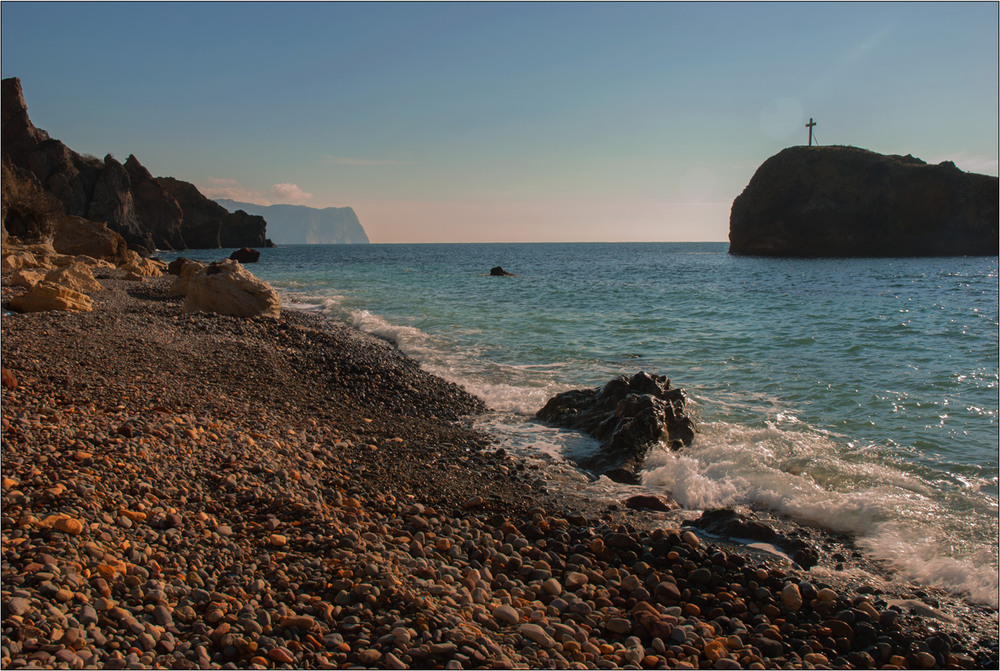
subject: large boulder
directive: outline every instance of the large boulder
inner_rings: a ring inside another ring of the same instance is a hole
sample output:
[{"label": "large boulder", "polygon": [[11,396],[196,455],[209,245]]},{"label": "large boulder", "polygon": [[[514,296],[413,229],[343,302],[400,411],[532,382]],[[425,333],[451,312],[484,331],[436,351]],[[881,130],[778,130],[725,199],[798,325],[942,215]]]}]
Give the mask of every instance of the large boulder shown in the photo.
[{"label": "large boulder", "polygon": [[43,281],[49,282],[63,286],[79,293],[90,294],[103,290],[103,285],[95,279],[91,270],[88,266],[80,263],[74,263],[67,266],[51,270],[46,274]]},{"label": "large boulder", "polygon": [[22,286],[30,289],[36,284],[45,279],[46,272],[42,270],[20,269],[14,271],[10,277],[10,282],[12,286]]},{"label": "large boulder", "polygon": [[71,289],[62,285],[43,280],[34,285],[27,293],[13,297],[10,301],[11,308],[21,312],[51,311],[55,310],[89,312],[93,309],[93,302],[87,295]]},{"label": "large boulder", "polygon": [[597,453],[578,461],[580,466],[597,474],[604,474],[616,481],[636,482],[650,447],[662,442],[674,449],[691,444],[696,431],[695,422],[684,412],[685,397],[682,389],[671,388],[669,379],[664,376],[638,372],[631,379],[623,375],[598,388],[568,391],[555,396],[536,414],[536,418],[559,426],[580,430],[601,441],[601,447]]},{"label": "large boulder", "polygon": [[33,268],[46,268],[50,267],[43,259],[39,259],[33,252],[26,250],[20,249],[4,253],[0,262],[0,267],[5,270],[17,270]]},{"label": "large boulder", "polygon": [[191,279],[205,268],[207,264],[181,257],[171,262],[168,267],[168,273],[177,277],[170,289],[170,296],[186,296],[188,292],[188,288]]},{"label": "large boulder", "polygon": [[145,258],[137,258],[132,261],[121,266],[121,269],[143,278],[150,277],[159,277],[163,275],[167,268],[167,263],[155,259]]},{"label": "large boulder", "polygon": [[125,239],[118,233],[111,230],[104,222],[94,221],[77,216],[61,217],[54,225],[53,247],[57,253],[74,256],[82,255],[105,260],[118,264],[127,262],[130,257]]},{"label": "large boulder", "polygon": [[732,205],[730,224],[730,253],[748,255],[826,257],[891,256],[997,255],[1000,248],[998,232],[998,177],[964,172],[948,161],[933,166],[911,156],[884,155],[855,147],[839,146],[809,147],[789,147],[764,162]]},{"label": "large boulder", "polygon": [[281,302],[276,291],[266,283],[253,275],[238,262],[228,259],[203,268],[188,280],[184,308],[186,312],[195,312],[202,311],[244,317],[259,317],[280,318]]}]

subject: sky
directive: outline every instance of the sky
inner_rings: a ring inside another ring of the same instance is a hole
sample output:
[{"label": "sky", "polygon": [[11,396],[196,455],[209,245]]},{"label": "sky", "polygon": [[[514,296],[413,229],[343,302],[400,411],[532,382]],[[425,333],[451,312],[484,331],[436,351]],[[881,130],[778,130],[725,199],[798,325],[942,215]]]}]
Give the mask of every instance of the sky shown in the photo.
[{"label": "sky", "polygon": [[532,3],[6,2],[0,8],[0,69],[3,77],[20,77],[31,120],[77,152],[125,160],[132,153],[154,174],[192,181],[205,195],[265,204],[354,207],[372,242],[726,241],[731,205],[763,161],[788,146],[808,143],[807,121],[814,117],[816,142],[858,146],[884,153],[911,154],[933,163],[951,159],[963,170],[998,175],[998,3],[835,3]]}]

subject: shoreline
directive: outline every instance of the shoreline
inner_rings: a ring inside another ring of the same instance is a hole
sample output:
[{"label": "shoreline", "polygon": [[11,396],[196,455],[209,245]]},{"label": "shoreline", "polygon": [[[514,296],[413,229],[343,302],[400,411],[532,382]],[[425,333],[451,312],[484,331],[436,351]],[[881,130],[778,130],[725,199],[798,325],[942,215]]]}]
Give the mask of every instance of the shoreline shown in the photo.
[{"label": "shoreline", "polygon": [[[33,657],[44,665],[117,668],[146,666],[263,668],[422,667],[467,668],[768,668],[781,667],[988,668],[996,664],[996,614],[929,589],[896,595],[837,574],[828,558],[814,574],[747,547],[693,534],[668,515],[606,507],[567,492],[538,491],[526,462],[490,448],[490,437],[473,430],[465,417],[486,411],[481,401],[422,370],[385,341],[319,315],[286,309],[280,321],[183,314],[166,278],[143,283],[104,279],[92,314],[40,313],[3,316],[3,365],[18,377],[18,388],[3,391],[3,660],[9,669]],[[932,600],[952,623],[910,611]],[[816,531],[831,555],[851,545]]]}]

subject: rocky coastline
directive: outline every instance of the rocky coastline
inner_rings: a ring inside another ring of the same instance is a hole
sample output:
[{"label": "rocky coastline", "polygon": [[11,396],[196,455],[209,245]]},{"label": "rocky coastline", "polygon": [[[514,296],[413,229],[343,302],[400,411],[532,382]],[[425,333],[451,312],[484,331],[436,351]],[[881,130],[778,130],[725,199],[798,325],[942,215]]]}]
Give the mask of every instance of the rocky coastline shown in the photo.
[{"label": "rocky coastline", "polygon": [[94,293],[92,312],[6,313],[9,300],[26,289],[9,285],[4,270],[2,334],[2,571],[0,665],[8,668],[997,668],[996,613],[929,590],[887,592],[881,587],[838,579],[837,563],[855,561],[847,539],[818,538],[826,553],[811,572],[777,556],[696,533],[665,513],[604,505],[538,486],[528,463],[496,449],[489,436],[472,430],[469,417],[486,411],[482,401],[421,369],[386,342],[313,314],[285,310],[278,319],[183,312],[183,297],[170,296],[173,278],[117,279],[111,270],[94,270],[103,290]]}]

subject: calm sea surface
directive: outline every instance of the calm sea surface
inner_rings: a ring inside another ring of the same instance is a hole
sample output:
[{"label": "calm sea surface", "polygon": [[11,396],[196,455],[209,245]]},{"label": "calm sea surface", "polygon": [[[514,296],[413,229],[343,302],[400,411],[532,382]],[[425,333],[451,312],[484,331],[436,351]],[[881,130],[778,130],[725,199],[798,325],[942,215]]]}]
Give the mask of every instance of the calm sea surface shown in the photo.
[{"label": "calm sea surface", "polygon": [[[552,394],[644,370],[665,374],[688,392],[701,432],[689,449],[674,453],[658,450],[647,459],[643,488],[668,491],[689,509],[743,504],[856,535],[866,551],[895,565],[902,577],[964,593],[974,601],[997,606],[998,482],[998,258],[965,258],[794,260],[733,257],[724,243],[664,244],[463,244],[336,246],[291,246],[267,250],[250,270],[279,289],[287,306],[318,310],[390,340],[429,369],[484,398],[495,412],[481,423],[513,449],[536,454],[555,472],[566,453],[587,448],[587,440],[535,424],[530,417]],[[184,252],[190,259],[217,260],[229,252]],[[518,276],[488,277],[497,264]],[[617,485],[603,481],[592,485],[612,491]]]}]

